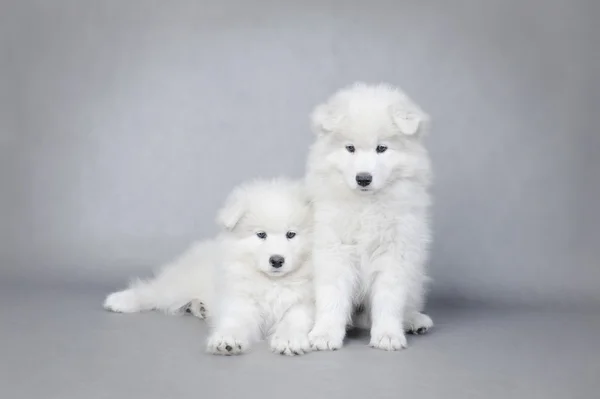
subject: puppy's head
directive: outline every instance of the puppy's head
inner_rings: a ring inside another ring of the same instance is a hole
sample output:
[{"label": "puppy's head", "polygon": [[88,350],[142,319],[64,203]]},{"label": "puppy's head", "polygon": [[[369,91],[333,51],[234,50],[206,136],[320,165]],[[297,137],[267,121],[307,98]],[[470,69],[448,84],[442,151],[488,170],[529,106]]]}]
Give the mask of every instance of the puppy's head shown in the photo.
[{"label": "puppy's head", "polygon": [[232,192],[218,215],[218,223],[224,228],[232,248],[232,255],[244,264],[254,268],[271,277],[281,277],[301,267],[307,259],[310,249],[312,215],[309,202],[302,183],[286,179],[275,179],[271,180],[258,180],[241,185]]},{"label": "puppy's head", "polygon": [[358,192],[374,192],[401,178],[414,178],[427,173],[429,169],[429,162],[427,154],[422,144],[422,137],[428,131],[429,117],[401,91],[386,85],[369,85],[358,83],[336,93],[326,102],[316,107],[312,115],[313,128],[317,134],[317,141],[312,151],[319,154],[311,154],[311,161],[321,164],[315,168],[331,171],[344,181],[349,188]]}]

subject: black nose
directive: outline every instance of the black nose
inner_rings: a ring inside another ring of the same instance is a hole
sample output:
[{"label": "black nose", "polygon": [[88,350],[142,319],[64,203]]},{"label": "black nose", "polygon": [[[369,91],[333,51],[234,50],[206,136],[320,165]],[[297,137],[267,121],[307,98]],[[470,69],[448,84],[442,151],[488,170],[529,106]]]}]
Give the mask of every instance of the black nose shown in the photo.
[{"label": "black nose", "polygon": [[358,173],[356,176],[356,181],[359,186],[365,187],[369,185],[372,181],[372,175],[368,173]]},{"label": "black nose", "polygon": [[269,261],[272,267],[275,268],[280,268],[284,264],[285,260],[283,256],[277,255],[272,255],[269,259]]}]

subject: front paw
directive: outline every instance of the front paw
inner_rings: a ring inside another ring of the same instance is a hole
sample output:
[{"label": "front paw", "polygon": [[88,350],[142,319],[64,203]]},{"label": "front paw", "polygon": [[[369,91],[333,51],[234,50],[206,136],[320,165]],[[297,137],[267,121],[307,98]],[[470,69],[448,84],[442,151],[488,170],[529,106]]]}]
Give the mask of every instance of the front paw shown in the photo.
[{"label": "front paw", "polygon": [[403,349],[407,347],[407,341],[405,336],[403,332],[371,332],[371,338],[369,346],[373,348],[380,349],[388,351],[395,351]]},{"label": "front paw", "polygon": [[341,348],[343,344],[343,340],[345,332],[343,329],[341,333],[328,328],[321,328],[315,327],[309,334],[308,338],[311,345],[312,349],[320,351],[332,350],[333,351],[337,350]]},{"label": "front paw", "polygon": [[292,356],[301,355],[310,352],[311,346],[307,336],[302,334],[290,335],[283,335],[275,334],[271,339],[270,344],[271,350],[275,353],[283,355]]},{"label": "front paw", "polygon": [[207,351],[211,354],[228,356],[233,355],[238,355],[248,351],[249,347],[249,343],[247,340],[241,339],[228,335],[218,333],[214,333],[209,337],[207,345]]}]

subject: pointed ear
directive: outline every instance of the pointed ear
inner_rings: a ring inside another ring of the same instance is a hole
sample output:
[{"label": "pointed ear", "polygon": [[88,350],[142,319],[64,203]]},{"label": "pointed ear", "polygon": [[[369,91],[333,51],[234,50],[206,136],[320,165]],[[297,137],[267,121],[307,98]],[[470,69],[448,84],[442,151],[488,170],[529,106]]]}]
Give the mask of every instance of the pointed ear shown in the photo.
[{"label": "pointed ear", "polygon": [[430,117],[422,111],[420,109],[403,105],[396,105],[391,108],[391,115],[395,124],[402,133],[408,136],[413,136],[417,134],[422,135],[427,131],[430,123]]},{"label": "pointed ear", "polygon": [[231,193],[225,202],[225,205],[219,210],[217,218],[217,223],[229,231],[234,230],[236,226],[242,218],[246,212],[247,205],[245,199],[244,193],[241,189],[237,189]]},{"label": "pointed ear", "polygon": [[311,115],[311,119],[313,131],[318,134],[325,134],[330,133],[335,130],[342,118],[335,110],[335,108],[329,103],[325,103],[316,107],[313,111]]}]

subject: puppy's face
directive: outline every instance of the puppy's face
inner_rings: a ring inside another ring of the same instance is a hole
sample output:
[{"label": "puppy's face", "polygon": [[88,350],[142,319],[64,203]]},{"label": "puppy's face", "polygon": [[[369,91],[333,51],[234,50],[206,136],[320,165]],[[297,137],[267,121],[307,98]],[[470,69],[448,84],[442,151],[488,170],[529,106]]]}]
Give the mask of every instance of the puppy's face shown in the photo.
[{"label": "puppy's face", "polygon": [[363,192],[377,191],[397,179],[400,171],[404,168],[407,158],[407,154],[401,140],[382,127],[372,129],[371,132],[385,132],[385,134],[371,134],[367,131],[358,133],[353,133],[352,128],[348,128],[332,134],[328,148],[330,152],[327,157],[330,167],[342,176],[344,181],[350,189]]},{"label": "puppy's face", "polygon": [[247,229],[248,234],[246,243],[249,254],[254,258],[253,263],[258,270],[270,276],[283,276],[297,269],[302,263],[306,261],[306,232],[301,225],[292,224],[287,228],[269,228],[269,225],[256,225],[251,229],[252,233]]},{"label": "puppy's face", "polygon": [[311,216],[310,207],[301,183],[280,179],[269,181],[256,181],[240,187],[232,193],[225,207],[221,210],[219,219],[231,235],[237,258],[242,259],[243,263],[269,276],[276,278],[284,276],[300,267],[306,262],[310,248],[311,230]]},{"label": "puppy's face", "polygon": [[322,169],[326,169],[338,175],[351,190],[363,193],[376,192],[402,177],[411,177],[420,169],[428,167],[428,159],[421,143],[421,138],[428,117],[400,92],[383,86],[356,85],[348,89],[340,91],[327,102],[317,107],[312,116],[314,127],[318,135],[317,144],[314,148],[322,153],[317,157]]}]

